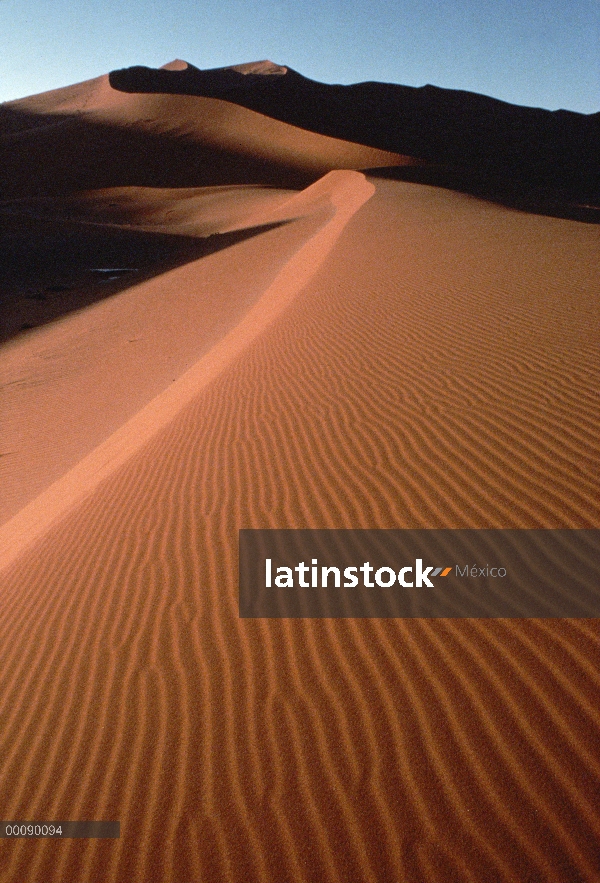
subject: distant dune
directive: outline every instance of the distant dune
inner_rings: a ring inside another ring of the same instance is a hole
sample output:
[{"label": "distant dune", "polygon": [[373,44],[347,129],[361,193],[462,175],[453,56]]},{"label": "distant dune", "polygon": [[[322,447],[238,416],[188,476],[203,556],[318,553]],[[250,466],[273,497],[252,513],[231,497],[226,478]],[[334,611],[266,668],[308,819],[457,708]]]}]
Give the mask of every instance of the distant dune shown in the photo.
[{"label": "distant dune", "polygon": [[519,108],[467,93],[379,84],[325,87],[268,60],[207,72],[177,60],[158,70],[134,68],[0,106],[0,285],[3,334],[0,352],[0,697],[0,817],[6,820],[120,820],[120,840],[0,840],[0,882],[199,883],[596,883],[600,878],[600,634],[596,620],[246,620],[238,618],[238,532],[240,528],[600,528],[598,258],[596,117]]},{"label": "distant dune", "polygon": [[130,94],[113,90],[107,76],[0,107],[9,132],[2,142],[2,186],[5,199],[93,188],[136,185],[170,187],[242,184],[301,187],[333,169],[394,166],[416,161],[395,153],[321,135],[276,120],[219,98],[155,94]]},{"label": "distant dune", "polygon": [[521,183],[586,187],[599,196],[600,113],[587,115],[561,110],[555,111],[517,106],[482,95],[427,85],[419,88],[372,82],[347,86],[322,84],[304,77],[293,70],[268,61],[204,71],[179,60],[161,69],[135,67],[111,72],[109,81],[115,89],[137,93],[189,94],[224,99],[305,129],[414,157],[433,163],[454,166],[496,182],[516,177]]}]

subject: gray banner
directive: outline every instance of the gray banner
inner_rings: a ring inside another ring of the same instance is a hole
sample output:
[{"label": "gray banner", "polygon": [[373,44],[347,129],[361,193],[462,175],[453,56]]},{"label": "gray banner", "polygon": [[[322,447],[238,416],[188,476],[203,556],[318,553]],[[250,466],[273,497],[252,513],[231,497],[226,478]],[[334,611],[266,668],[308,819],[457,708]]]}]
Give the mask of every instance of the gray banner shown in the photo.
[{"label": "gray banner", "polygon": [[72,838],[87,838],[91,839],[106,838],[120,838],[120,822],[108,821],[43,821],[39,822],[27,821],[0,821],[0,838],[53,838],[57,839]]},{"label": "gray banner", "polygon": [[241,530],[239,534],[239,609],[241,618],[281,617],[492,618],[600,618],[600,530],[446,530]]}]

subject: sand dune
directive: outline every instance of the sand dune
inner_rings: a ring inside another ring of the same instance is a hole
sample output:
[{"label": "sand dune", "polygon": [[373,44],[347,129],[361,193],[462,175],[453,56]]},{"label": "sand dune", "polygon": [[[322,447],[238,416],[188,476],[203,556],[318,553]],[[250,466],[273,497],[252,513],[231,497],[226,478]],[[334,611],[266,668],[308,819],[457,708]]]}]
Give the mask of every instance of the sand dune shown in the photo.
[{"label": "sand dune", "polygon": [[[144,279],[113,279],[109,293],[12,338],[0,352],[3,404],[4,525],[0,527],[1,641],[0,816],[5,819],[117,819],[122,823],[120,840],[0,841],[0,880],[209,883],[424,883],[599,880],[600,638],[596,620],[243,620],[237,606],[237,531],[244,527],[599,527],[597,356],[598,226],[507,209],[461,193],[342,168],[323,170],[299,192],[290,190],[287,157],[272,173],[280,183],[230,180],[205,185],[143,184],[125,162],[131,180],[77,183],[66,170],[55,195],[20,178],[2,216],[79,231],[101,229],[108,238],[135,230],[139,257],[159,235],[179,238],[189,250],[145,264]],[[45,157],[52,143],[47,117],[92,112],[144,134],[140,96],[112,95],[106,81],[28,100],[28,115],[44,114]],[[154,107],[167,145],[175,120],[212,99],[165,95]],[[37,137],[30,128],[7,135],[23,148]],[[84,265],[72,260],[71,271],[85,289]]]},{"label": "sand dune", "polygon": [[[302,193],[252,217],[251,228],[294,219],[291,228],[273,231],[267,246],[261,238],[260,253],[272,248],[281,264],[291,247],[297,247],[253,305],[252,292],[271,268],[263,259],[243,297],[239,296],[240,273],[234,273],[231,251],[242,264],[245,278],[249,270],[252,250],[241,245],[215,257],[218,273],[226,260],[228,288],[236,283],[235,300],[221,284],[217,303],[196,295],[193,309],[182,304],[179,293],[184,286],[197,292],[215,284],[207,273],[215,270],[207,258],[148,283],[133,287],[125,295],[80,314],[67,325],[54,325],[36,336],[35,344],[15,345],[4,360],[5,376],[17,376],[5,398],[5,441],[20,450],[12,455],[4,504],[19,513],[0,532],[0,568],[21,553],[23,543],[31,544],[55,520],[98,485],[176,415],[186,403],[223,371],[286,307],[318,269],[351,216],[375,190],[362,174],[334,171]],[[207,353],[157,395],[171,373],[180,373],[182,360],[208,349]],[[151,401],[112,435],[106,431],[142,400],[141,395]],[[178,365],[171,356],[163,366],[156,361],[149,367],[150,347],[156,352],[177,350]],[[115,377],[125,371],[130,382],[121,391],[122,407],[115,396]],[[72,418],[61,422],[55,406],[63,407],[68,399]],[[165,325],[166,297],[170,294],[171,320]],[[86,337],[86,364],[82,366],[80,341]],[[50,394],[40,401],[39,385],[50,386]],[[194,335],[186,344],[185,329],[193,321]],[[146,338],[146,347],[124,347],[124,342],[141,342]],[[39,365],[40,356],[53,362],[51,369]],[[161,303],[151,311],[157,288]],[[36,459],[39,464],[37,476],[31,468]],[[44,494],[39,491],[58,476]],[[140,391],[139,375],[146,379]],[[252,304],[240,320],[239,313]],[[30,417],[25,427],[23,413]]]},{"label": "sand dune", "polygon": [[302,187],[336,168],[354,169],[412,164],[420,162],[407,156],[304,130],[224,100],[184,95],[130,94],[112,89],[107,75],[85,83],[2,105],[3,127],[8,133],[0,142],[3,199],[61,193],[92,188],[127,186],[175,187],[241,184],[265,184],[280,187]]},{"label": "sand dune", "polygon": [[179,60],[161,69],[134,67],[110,72],[110,85],[126,93],[205,96],[225,100],[311,131],[418,158],[447,167],[467,169],[480,174],[490,182],[518,180],[521,189],[539,185],[551,190],[572,188],[600,196],[597,158],[600,145],[600,113],[586,115],[562,110],[555,111],[514,105],[487,96],[426,85],[419,88],[369,81],[348,86],[324,84],[307,78],[290,68],[267,61],[204,71]]}]

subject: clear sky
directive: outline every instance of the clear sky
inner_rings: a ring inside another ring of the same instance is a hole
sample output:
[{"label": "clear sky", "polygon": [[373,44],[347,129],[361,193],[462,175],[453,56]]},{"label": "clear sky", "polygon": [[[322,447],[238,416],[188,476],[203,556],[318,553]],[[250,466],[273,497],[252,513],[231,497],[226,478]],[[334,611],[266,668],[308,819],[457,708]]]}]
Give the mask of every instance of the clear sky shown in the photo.
[{"label": "clear sky", "polygon": [[157,67],[178,56],[203,69],[269,58],[321,82],[346,83],[374,80],[412,85],[430,84],[479,92],[519,104],[592,113],[600,110],[600,0],[355,0],[128,0],[0,0],[0,30],[3,44],[0,59],[0,102],[86,80],[117,68],[140,64]]}]

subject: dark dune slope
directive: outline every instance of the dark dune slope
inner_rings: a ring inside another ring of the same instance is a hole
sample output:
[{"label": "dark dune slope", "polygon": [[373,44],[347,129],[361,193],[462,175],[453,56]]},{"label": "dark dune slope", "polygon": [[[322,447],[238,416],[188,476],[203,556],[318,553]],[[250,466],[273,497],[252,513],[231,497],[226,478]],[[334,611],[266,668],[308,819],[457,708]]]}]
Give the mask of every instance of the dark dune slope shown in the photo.
[{"label": "dark dune slope", "polygon": [[196,95],[224,99],[305,129],[438,163],[472,167],[492,175],[513,176],[537,183],[559,183],[595,189],[599,184],[598,161],[600,154],[600,114],[585,115],[563,110],[554,111],[513,105],[493,98],[465,91],[444,89],[429,85],[418,88],[374,82],[367,82],[351,85],[328,85],[311,80],[290,69],[265,62],[211,70],[201,70],[189,64],[177,62],[160,69],[133,67],[112,72],[109,80],[113,88],[128,92],[154,92]]},{"label": "dark dune slope", "polygon": [[131,186],[164,187],[196,187],[240,184],[303,188],[331,170],[391,166],[413,162],[411,158],[363,145],[355,140],[334,139],[293,126],[228,101],[185,94],[147,94],[154,91],[142,89],[135,95],[112,88],[107,75],[75,85],[0,105],[0,200],[59,194],[99,188]]}]

